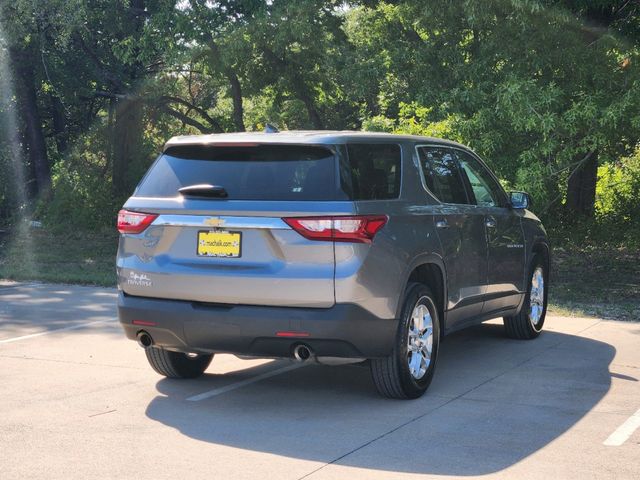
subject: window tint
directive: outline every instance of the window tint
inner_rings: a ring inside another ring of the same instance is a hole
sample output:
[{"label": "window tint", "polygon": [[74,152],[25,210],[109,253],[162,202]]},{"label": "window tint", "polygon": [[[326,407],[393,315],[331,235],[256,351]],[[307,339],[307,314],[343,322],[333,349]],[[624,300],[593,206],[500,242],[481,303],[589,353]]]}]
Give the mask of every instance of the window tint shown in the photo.
[{"label": "window tint", "polygon": [[341,167],[341,182],[342,188],[349,198],[353,200],[370,200],[398,198],[400,191],[400,174],[401,154],[399,145],[393,144],[349,144],[347,148],[348,157]]},{"label": "window tint", "polygon": [[502,206],[502,202],[503,196],[501,188],[483,165],[478,162],[473,156],[463,151],[457,151],[459,161],[464,174],[469,183],[474,198],[472,200],[479,206],[487,207]]},{"label": "window tint", "polygon": [[206,183],[224,187],[230,199],[283,200],[335,200],[339,194],[335,179],[336,161],[334,154],[326,147],[285,145],[259,145],[261,146],[238,147],[194,146],[169,148],[154,164],[137,189],[136,195],[150,197],[176,197],[179,189],[186,186]]},{"label": "window tint", "polygon": [[467,197],[460,171],[457,164],[454,150],[444,147],[420,147],[419,154],[421,167],[426,185],[430,192],[434,194],[438,200],[445,203],[464,204],[469,203]]}]

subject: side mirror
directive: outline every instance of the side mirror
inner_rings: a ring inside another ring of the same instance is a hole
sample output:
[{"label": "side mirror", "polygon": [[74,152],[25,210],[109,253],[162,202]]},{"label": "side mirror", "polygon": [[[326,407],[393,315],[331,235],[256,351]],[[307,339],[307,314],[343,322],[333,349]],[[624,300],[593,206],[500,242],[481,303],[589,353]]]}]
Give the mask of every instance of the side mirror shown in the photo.
[{"label": "side mirror", "polygon": [[530,207],[532,202],[530,196],[525,192],[519,192],[510,192],[509,196],[510,202],[510,206],[514,209],[526,209]]}]

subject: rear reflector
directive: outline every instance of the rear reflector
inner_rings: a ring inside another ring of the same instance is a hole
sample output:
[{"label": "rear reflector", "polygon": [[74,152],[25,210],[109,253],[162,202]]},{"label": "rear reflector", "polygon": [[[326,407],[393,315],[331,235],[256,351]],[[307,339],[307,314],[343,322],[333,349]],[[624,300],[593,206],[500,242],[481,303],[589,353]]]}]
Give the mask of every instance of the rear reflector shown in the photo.
[{"label": "rear reflector", "polygon": [[283,218],[284,221],[301,235],[311,240],[320,240],[363,243],[370,243],[376,234],[388,221],[388,217],[383,215],[362,215],[358,216],[351,216],[295,217]]},{"label": "rear reflector", "polygon": [[118,214],[117,226],[119,233],[141,233],[159,216],[155,214],[151,214],[135,212],[124,210],[120,210]]},{"label": "rear reflector", "polygon": [[156,322],[151,321],[139,320],[134,320],[133,319],[132,324],[142,326],[156,326]]},{"label": "rear reflector", "polygon": [[309,337],[309,333],[305,332],[285,331],[279,331],[281,332],[276,332],[276,336],[279,337]]}]

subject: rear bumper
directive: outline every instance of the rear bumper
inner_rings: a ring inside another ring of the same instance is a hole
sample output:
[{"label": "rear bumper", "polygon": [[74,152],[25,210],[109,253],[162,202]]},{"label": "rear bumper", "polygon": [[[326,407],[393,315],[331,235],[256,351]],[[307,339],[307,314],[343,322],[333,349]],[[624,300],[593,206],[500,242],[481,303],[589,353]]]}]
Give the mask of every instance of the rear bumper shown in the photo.
[{"label": "rear bumper", "polygon": [[[150,334],[155,345],[172,350],[191,352],[225,352],[245,355],[271,357],[290,357],[295,346],[302,343],[310,347],[317,356],[353,358],[372,358],[388,356],[392,351],[397,328],[397,320],[378,318],[356,304],[339,304],[327,309],[234,305],[209,305],[186,301],[170,300],[130,296],[120,292],[118,298],[118,316],[128,339],[135,339],[141,330]],[[305,332],[308,336],[282,337],[276,336],[276,332]],[[146,325],[133,324],[135,320]]]}]

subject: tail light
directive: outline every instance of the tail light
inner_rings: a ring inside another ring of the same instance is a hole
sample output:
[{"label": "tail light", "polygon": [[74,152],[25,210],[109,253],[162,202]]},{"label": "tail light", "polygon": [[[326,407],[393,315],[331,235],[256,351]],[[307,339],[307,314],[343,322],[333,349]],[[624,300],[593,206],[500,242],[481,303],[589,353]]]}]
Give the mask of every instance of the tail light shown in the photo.
[{"label": "tail light", "polygon": [[283,218],[283,220],[297,232],[306,238],[312,240],[320,240],[362,243],[371,243],[375,235],[388,221],[388,217],[383,215],[369,216],[371,215],[362,215],[358,216],[334,216],[312,217],[295,217]]},{"label": "tail light", "polygon": [[118,215],[117,226],[119,233],[142,233],[159,215],[128,211],[123,209],[119,211]]}]

